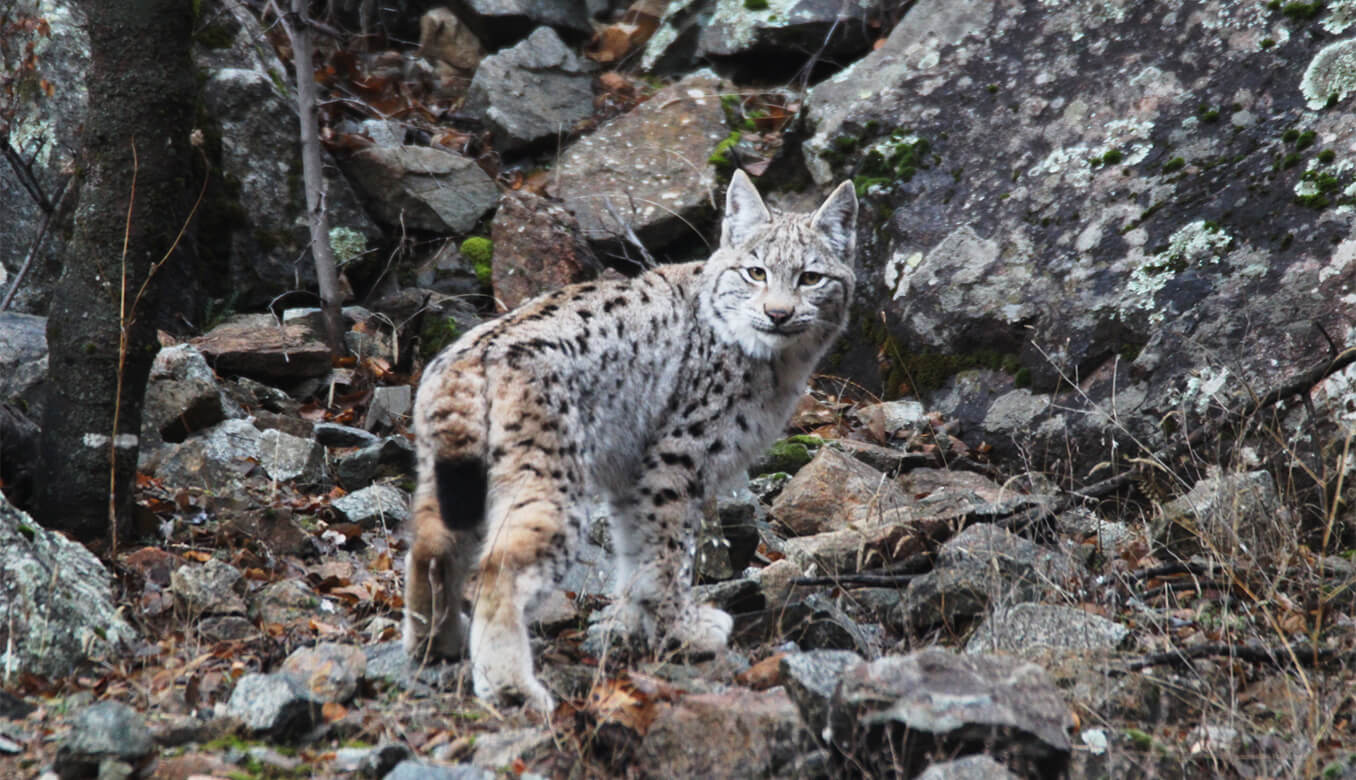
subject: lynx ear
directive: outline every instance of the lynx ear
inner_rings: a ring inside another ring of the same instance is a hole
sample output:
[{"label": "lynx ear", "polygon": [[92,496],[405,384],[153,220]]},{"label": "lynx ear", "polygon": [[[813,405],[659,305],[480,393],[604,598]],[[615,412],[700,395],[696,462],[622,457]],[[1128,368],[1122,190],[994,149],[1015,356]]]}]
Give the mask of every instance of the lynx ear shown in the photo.
[{"label": "lynx ear", "polygon": [[843,260],[848,261],[852,258],[855,247],[856,229],[856,221],[858,206],[855,190],[852,181],[843,181],[814,214],[811,221],[812,228],[819,232],[840,255]]},{"label": "lynx ear", "polygon": [[720,243],[722,247],[734,247],[740,245],[757,229],[771,220],[771,215],[748,176],[741,170],[736,170],[733,175],[726,196],[726,203],[722,226]]}]

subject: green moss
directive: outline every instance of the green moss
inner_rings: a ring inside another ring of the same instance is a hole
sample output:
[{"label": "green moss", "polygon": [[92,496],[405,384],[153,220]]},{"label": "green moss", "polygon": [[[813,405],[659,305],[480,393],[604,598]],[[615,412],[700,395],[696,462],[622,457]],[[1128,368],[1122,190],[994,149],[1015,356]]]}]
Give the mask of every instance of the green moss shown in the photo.
[{"label": "green moss", "polygon": [[860,196],[876,184],[886,184],[910,181],[919,168],[927,167],[927,157],[932,147],[927,139],[913,135],[900,128],[886,137],[876,141],[866,148],[853,178],[855,188]]},{"label": "green moss", "polygon": [[206,48],[219,50],[230,48],[234,42],[237,33],[231,26],[224,24],[210,24],[194,31],[192,41]]},{"label": "green moss", "polygon": [[1185,167],[1186,163],[1183,157],[1174,157],[1163,165],[1162,169],[1164,173],[1171,173],[1180,170]]},{"label": "green moss", "polygon": [[707,162],[718,167],[724,168],[733,167],[733,162],[730,158],[730,150],[737,145],[742,137],[742,133],[738,131],[733,131],[724,139],[718,143],[709,157]]},{"label": "green moss", "polygon": [[442,349],[456,341],[461,335],[460,328],[456,321],[450,318],[426,317],[419,334],[419,355],[426,362],[438,354]]},{"label": "green moss", "polygon": [[1299,138],[1300,134],[1298,130],[1294,128],[1290,128],[1283,132],[1282,136],[1282,140],[1287,143],[1294,143]]},{"label": "green moss", "polygon": [[490,287],[492,280],[492,268],[493,246],[491,239],[481,236],[474,236],[464,239],[459,248],[460,254],[471,262],[478,282],[485,287]]},{"label": "green moss", "polygon": [[744,7],[749,10],[760,11],[768,9],[768,0],[744,0]]},{"label": "green moss", "polygon": [[1296,141],[1296,148],[1300,150],[1306,149],[1315,143],[1317,136],[1316,132],[1312,130],[1306,130],[1300,133]]},{"label": "green moss", "polygon": [[1088,161],[1095,167],[1116,165],[1123,161],[1124,157],[1124,153],[1119,148],[1114,148],[1108,150],[1100,156],[1095,156]]},{"label": "green moss", "polygon": [[330,229],[329,236],[332,250],[336,263],[341,267],[345,266],[361,257],[367,250],[367,240],[365,235],[358,231],[348,227],[339,226]]},{"label": "green moss", "polygon": [[1278,167],[1285,169],[1294,168],[1301,160],[1300,155],[1294,152],[1289,152],[1278,162]]},{"label": "green moss", "polygon": [[1276,44],[1276,40],[1269,38],[1265,38],[1260,41],[1260,46],[1263,50],[1267,50],[1273,48]]},{"label": "green moss", "polygon": [[1214,108],[1210,108],[1202,111],[1200,118],[1203,123],[1212,124],[1218,122],[1221,117],[1221,114],[1219,110]]},{"label": "green moss", "polygon": [[[1288,18],[1299,21],[1305,21],[1313,19],[1322,11],[1325,3],[1321,0],[1313,2],[1289,2],[1281,4],[1279,8],[1281,14]],[[1276,10],[1275,6],[1269,5],[1271,9]]]},{"label": "green moss", "polygon": [[1014,385],[1018,388],[1025,388],[1030,386],[1031,382],[1031,372],[1029,368],[1025,367],[1020,367],[1014,374]]},{"label": "green moss", "polygon": [[1317,158],[1319,162],[1326,165],[1334,162],[1336,157],[1335,151],[1331,149],[1325,149],[1318,154]]},{"label": "green moss", "polygon": [[[794,473],[812,460],[811,446],[817,448],[823,444],[823,440],[810,436],[795,436],[780,440],[771,445],[763,457],[756,465],[756,470],[761,474],[780,472]],[[806,440],[816,442],[812,445],[807,445]]]}]

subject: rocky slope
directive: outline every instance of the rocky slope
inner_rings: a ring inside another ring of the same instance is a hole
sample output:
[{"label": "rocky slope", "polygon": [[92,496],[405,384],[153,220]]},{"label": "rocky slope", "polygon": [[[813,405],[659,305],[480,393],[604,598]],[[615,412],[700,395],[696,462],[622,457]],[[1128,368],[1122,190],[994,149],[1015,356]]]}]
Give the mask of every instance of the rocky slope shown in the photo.
[{"label": "rocky slope", "polygon": [[[422,4],[331,4],[319,64],[334,240],[355,300],[347,309],[349,360],[332,363],[312,312],[289,304],[310,282],[285,46],[238,0],[203,0],[195,36],[206,148],[216,173],[198,230],[204,267],[184,270],[182,308],[167,320],[143,424],[138,546],[91,556],[0,503],[0,776],[40,776],[666,776],[1346,776],[1356,771],[1350,711],[1355,640],[1349,472],[1352,170],[1355,3],[943,0],[888,6],[798,0],[544,3],[473,0],[422,17]],[[858,312],[851,330],[782,441],[707,518],[699,570],[707,596],[737,617],[731,651],[713,658],[601,654],[584,639],[609,587],[605,523],[537,621],[540,673],[563,703],[550,719],[485,708],[467,694],[463,666],[412,665],[396,642],[411,455],[405,420],[421,361],[481,318],[565,283],[704,253],[723,180],[735,164],[756,175],[773,203],[801,209],[837,180],[852,178],[863,201]],[[52,28],[34,47],[54,92],[15,118],[31,180],[0,168],[0,290],[15,284],[17,312],[0,313],[1,474],[12,500],[22,501],[46,362],[42,315],[62,242],[61,222],[24,280],[18,266],[46,214],[31,190],[59,192],[82,113],[83,44],[75,4],[46,0],[31,6]]]}]

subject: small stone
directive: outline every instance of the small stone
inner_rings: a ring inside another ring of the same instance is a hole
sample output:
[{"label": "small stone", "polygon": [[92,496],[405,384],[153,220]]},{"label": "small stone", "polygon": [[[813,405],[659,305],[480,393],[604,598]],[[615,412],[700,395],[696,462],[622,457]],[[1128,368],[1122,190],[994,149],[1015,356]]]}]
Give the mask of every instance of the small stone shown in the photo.
[{"label": "small stone", "polygon": [[966,653],[1001,652],[1028,657],[1050,648],[1084,653],[1097,650],[1110,650],[1119,645],[1129,634],[1128,628],[1112,620],[1071,607],[1045,604],[1023,603],[991,613],[974,633],[966,645]]},{"label": "small stone", "polygon": [[262,431],[259,438],[260,464],[269,478],[278,481],[295,481],[302,484],[313,485],[322,482],[325,478],[324,455],[323,447],[314,440],[305,439],[274,429]]},{"label": "small stone", "polygon": [[862,657],[850,651],[832,650],[821,650],[805,653],[789,653],[783,656],[780,663],[780,676],[788,693],[797,706],[805,722],[815,734],[821,734],[828,722],[830,705],[833,694],[844,671],[863,662]]},{"label": "small stone", "polygon": [[313,434],[316,441],[326,447],[361,447],[379,442],[378,437],[362,429],[330,422],[318,422],[313,429]]},{"label": "small stone", "polygon": [[409,476],[413,471],[414,454],[412,444],[403,436],[396,435],[382,439],[353,452],[339,454],[335,459],[335,470],[340,483],[352,491],[368,485],[377,479]]},{"label": "small stone", "polygon": [[296,650],[282,663],[282,671],[291,674],[305,683],[314,697],[323,702],[346,703],[356,692],[359,681],[366,675],[366,657],[358,647],[329,642],[321,642],[315,646]]},{"label": "small stone", "polygon": [[197,624],[197,628],[205,638],[215,641],[240,641],[258,637],[260,633],[251,621],[243,617],[235,615],[206,616]]},{"label": "small stone", "polygon": [[54,768],[62,780],[71,780],[99,775],[103,776],[104,768],[109,762],[126,765],[133,770],[151,758],[155,749],[151,734],[140,714],[124,703],[108,701],[89,706],[77,716],[68,737],[58,750]]},{"label": "small stone", "polygon": [[410,414],[412,406],[412,388],[408,385],[386,386],[374,388],[367,414],[364,421],[364,427],[370,431],[379,428],[389,428],[398,422],[407,418]]},{"label": "small stone", "polygon": [[388,774],[382,780],[492,780],[495,776],[492,771],[471,765],[462,765],[446,766],[429,764],[410,759],[402,761]]},{"label": "small stone", "polygon": [[899,508],[905,505],[906,497],[894,481],[884,474],[830,447],[823,447],[811,462],[796,474],[773,502],[770,512],[772,518],[796,535],[806,535],[840,529],[855,517],[872,515],[872,511]]},{"label": "small stone", "polygon": [[244,576],[233,566],[217,559],[211,559],[202,564],[182,566],[171,573],[170,591],[185,604],[191,614],[229,614],[242,615],[246,613],[245,602],[236,589]]},{"label": "small stone", "polygon": [[289,674],[272,674],[250,673],[238,679],[226,707],[227,715],[237,718],[250,732],[275,738],[286,739],[309,731],[319,721],[321,702],[313,696],[304,684]]},{"label": "small stone", "polygon": [[410,500],[405,491],[388,484],[378,484],[356,491],[333,501],[331,506],[347,521],[368,528],[383,527],[393,529],[404,525],[410,518]]}]

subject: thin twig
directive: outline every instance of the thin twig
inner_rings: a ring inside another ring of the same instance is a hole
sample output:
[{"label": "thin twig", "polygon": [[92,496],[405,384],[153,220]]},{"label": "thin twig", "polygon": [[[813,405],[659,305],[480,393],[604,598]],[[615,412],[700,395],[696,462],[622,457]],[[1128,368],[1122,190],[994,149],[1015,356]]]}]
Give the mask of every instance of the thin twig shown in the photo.
[{"label": "thin twig", "polygon": [[1139,671],[1148,667],[1163,665],[1189,668],[1191,661],[1206,658],[1222,657],[1271,666],[1280,669],[1295,667],[1312,667],[1337,663],[1346,665],[1356,661],[1356,651],[1313,647],[1310,643],[1298,643],[1277,647],[1243,646],[1224,643],[1211,643],[1146,655],[1127,663],[1123,668],[1127,671]]},{"label": "thin twig", "polygon": [[0,302],[0,312],[5,311],[9,306],[39,250],[51,225],[60,212],[60,208],[69,192],[76,189],[70,185],[71,181],[68,179],[62,183],[54,208],[47,212],[24,260],[15,275],[14,280],[4,297]]}]

